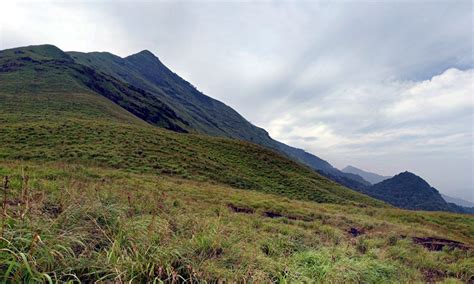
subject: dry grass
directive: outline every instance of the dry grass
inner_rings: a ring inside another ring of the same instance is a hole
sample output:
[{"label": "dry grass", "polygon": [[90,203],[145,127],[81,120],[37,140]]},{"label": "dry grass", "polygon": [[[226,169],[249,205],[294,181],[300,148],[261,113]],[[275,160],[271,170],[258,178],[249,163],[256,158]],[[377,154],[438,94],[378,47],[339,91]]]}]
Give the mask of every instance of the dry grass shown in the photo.
[{"label": "dry grass", "polygon": [[[473,250],[446,249],[439,251],[430,251],[412,242],[409,236],[428,237],[443,237],[463,242],[472,247],[474,220],[469,216],[445,213],[413,212],[395,209],[319,204],[213,184],[145,174],[135,174],[124,171],[57,163],[42,165],[27,163],[31,201],[28,213],[21,219],[22,210],[16,205],[9,206],[5,233],[0,242],[0,258],[5,280],[16,282],[21,281],[112,281],[119,282],[224,280],[266,282],[295,282],[305,281],[328,282],[406,282],[436,280],[469,281],[473,276]],[[10,176],[11,186],[8,203],[21,195],[24,184],[21,170],[25,163],[13,162],[0,164],[0,174]],[[365,233],[354,238],[349,232],[351,227]],[[234,208],[248,208],[241,212]]]}]

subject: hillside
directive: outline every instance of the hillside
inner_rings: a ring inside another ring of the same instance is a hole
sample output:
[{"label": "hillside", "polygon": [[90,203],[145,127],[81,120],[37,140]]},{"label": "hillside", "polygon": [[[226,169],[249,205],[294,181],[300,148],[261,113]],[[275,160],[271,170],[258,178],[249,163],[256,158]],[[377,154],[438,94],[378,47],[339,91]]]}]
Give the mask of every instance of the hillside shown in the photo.
[{"label": "hillside", "polygon": [[[254,126],[234,110],[221,102],[204,95],[192,85],[167,68],[158,58],[149,51],[145,50],[138,53],[124,58],[105,52],[94,52],[90,53],[72,52],[67,52],[76,62],[107,74],[147,91],[166,103],[181,119],[187,122],[184,129],[189,132],[197,133],[243,140],[261,145],[267,148],[275,150],[291,158],[308,166],[329,178],[339,183],[354,189],[364,189],[368,184],[360,177],[356,175],[342,172],[335,168],[326,161],[301,149],[294,148],[272,139],[264,129]],[[153,105],[154,101],[148,101],[146,105]],[[127,105],[121,105],[126,109],[131,111]],[[142,118],[140,114],[136,115]]]},{"label": "hillside", "polygon": [[351,173],[357,175],[361,177],[365,180],[372,184],[375,184],[383,181],[392,177],[388,176],[384,176],[374,173],[362,170],[358,168],[349,165],[344,168],[340,171],[347,173]]},{"label": "hillside", "polygon": [[[191,132],[188,120],[168,101],[108,74],[77,63],[67,54],[52,46],[0,51],[0,159],[1,193],[0,281],[7,283],[151,283],[212,282],[297,283],[388,283],[394,280],[405,283],[428,282],[468,282],[474,280],[474,220],[473,216],[440,212],[417,212],[401,210],[337,184],[276,152],[253,143],[221,137],[213,137]],[[157,100],[150,110],[149,100]]]},{"label": "hillside", "polygon": [[[0,159],[47,160],[60,160],[70,162],[82,162],[141,172],[169,174],[195,180],[224,183],[235,187],[279,194],[294,198],[333,203],[355,203],[379,205],[383,203],[343,187],[319,175],[310,169],[272,151],[248,142],[191,134],[184,135],[152,126],[133,116],[146,113],[151,115],[142,118],[151,123],[157,118],[158,124],[185,128],[186,124],[166,102],[156,103],[151,111],[147,106],[148,99],[155,99],[154,95],[89,68],[72,62],[68,55],[53,46],[45,46],[4,51],[0,55],[0,136]],[[120,107],[126,105],[129,112]]]},{"label": "hillside", "polygon": [[0,280],[14,283],[70,281],[98,282],[218,282],[299,283],[303,282],[362,283],[386,283],[395,280],[405,283],[434,282],[466,283],[473,280],[473,252],[474,218],[465,215],[437,212],[412,212],[397,209],[325,204],[290,200],[279,196],[218,185],[152,174],[135,174],[128,171],[91,167],[69,163],[17,162],[0,162],[0,174],[9,176],[10,184],[7,199],[8,216],[0,242]]}]

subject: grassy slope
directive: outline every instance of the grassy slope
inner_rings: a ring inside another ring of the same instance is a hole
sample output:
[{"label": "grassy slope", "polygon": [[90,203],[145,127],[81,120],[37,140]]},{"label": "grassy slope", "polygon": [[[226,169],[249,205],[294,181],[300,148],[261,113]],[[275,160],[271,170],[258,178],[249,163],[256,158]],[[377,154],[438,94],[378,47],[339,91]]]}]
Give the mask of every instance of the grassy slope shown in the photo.
[{"label": "grassy slope", "polygon": [[[188,132],[184,129],[188,123],[181,119],[170,106],[155,96],[141,89],[120,81],[109,75],[85,66],[77,64],[65,53],[53,46],[45,45],[6,50],[0,52],[0,72],[3,76],[2,91],[19,92],[23,91],[30,92],[63,92],[71,93],[71,91],[90,92],[91,90],[102,95],[122,107],[126,106],[131,113],[152,124],[179,132]],[[75,111],[82,111],[76,108]]]},{"label": "grassy slope", "polygon": [[[91,92],[66,73],[48,69],[50,77],[27,66],[26,70],[0,75],[0,176],[10,175],[11,185],[7,197],[8,217],[2,217],[2,237],[0,241],[0,276],[15,282],[52,279],[62,281],[78,278],[85,282],[97,279],[120,282],[125,280],[148,281],[158,278],[169,281],[175,278],[253,280],[258,282],[279,281],[371,282],[436,280],[450,278],[467,281],[473,277],[473,252],[460,250],[431,252],[399,236],[433,236],[449,238],[473,245],[474,223],[473,217],[446,213],[412,212],[380,207],[380,202],[348,190],[272,152],[248,143],[194,135],[179,134],[149,126],[106,99]],[[351,227],[364,229],[367,234],[354,238],[345,232]],[[27,197],[22,197],[22,170],[29,178]],[[253,214],[237,213],[228,208],[229,204],[254,210]],[[319,204],[289,199],[287,197],[346,204]],[[288,217],[265,218],[265,212],[278,213]],[[30,210],[23,215],[27,199]],[[235,187],[257,190],[243,192]]]},{"label": "grassy slope", "polygon": [[[78,279],[84,282],[98,279],[115,282],[129,281],[142,282],[160,279],[167,281],[189,279],[214,281],[218,279],[263,282],[362,282],[367,283],[437,281],[444,279],[466,282],[473,278],[474,255],[472,250],[447,250],[432,252],[400,236],[434,236],[454,239],[473,245],[474,218],[464,215],[429,212],[412,212],[397,209],[333,205],[291,200],[280,196],[236,189],[225,186],[149,174],[136,174],[119,170],[88,167],[66,163],[2,162],[0,166],[0,174],[10,176],[11,184],[8,195],[8,216],[0,245],[0,272],[13,282],[47,279],[46,274],[54,280],[62,281]],[[29,176],[29,211],[21,218],[26,206],[22,202],[22,173]],[[364,235],[353,237],[346,232],[352,227],[364,230]],[[250,210],[254,213],[238,213],[229,208],[229,204]],[[265,212],[279,213],[287,217],[267,218]]]},{"label": "grassy slope", "polygon": [[[197,135],[184,135],[151,126],[135,119],[132,115],[111,102],[87,89],[83,82],[90,82],[89,78],[83,79],[84,74],[76,74],[77,66],[63,66],[56,68],[55,60],[41,65],[22,60],[22,66],[8,67],[8,72],[0,73],[0,120],[0,159],[59,160],[89,163],[143,172],[177,175],[184,178],[224,183],[240,188],[250,189],[285,195],[292,198],[305,199],[321,202],[344,203],[357,203],[383,206],[383,203],[343,187],[315,173],[311,170],[262,147],[245,142]],[[42,60],[38,53],[26,53],[19,56]],[[0,62],[10,62],[8,53]]]},{"label": "grassy slope", "polygon": [[[333,167],[327,162],[303,150],[291,147],[272,139],[264,129],[254,126],[233,109],[221,102],[204,95],[188,82],[184,80],[165,66],[149,51],[142,52],[123,58],[104,52],[83,53],[79,52],[68,52],[75,61],[106,73],[150,92],[161,98],[182,118],[189,123],[184,128],[189,132],[236,139],[252,142],[277,151],[282,154],[321,172],[325,176],[337,182],[353,189],[360,190],[365,188],[369,184],[359,176],[352,174],[344,173]],[[124,104],[125,109],[129,107]],[[152,105],[152,101],[147,105]]]}]

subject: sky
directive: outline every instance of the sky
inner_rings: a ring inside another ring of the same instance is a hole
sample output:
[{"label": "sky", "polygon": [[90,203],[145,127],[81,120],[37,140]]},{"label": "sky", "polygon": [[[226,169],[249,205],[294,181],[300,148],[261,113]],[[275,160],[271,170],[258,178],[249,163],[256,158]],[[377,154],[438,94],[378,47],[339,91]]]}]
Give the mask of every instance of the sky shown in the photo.
[{"label": "sky", "polygon": [[442,193],[474,201],[473,159],[474,111],[474,60],[473,1],[207,1],[63,1],[59,2],[37,1],[1,1],[0,6],[0,49],[46,43],[53,44],[66,51],[108,51],[123,57],[147,49],[154,53],[165,65],[208,95],[222,101],[235,109],[255,125],[265,128],[273,138],[315,154],[339,168],[350,165],[385,175],[393,175],[406,170],[421,176]]}]

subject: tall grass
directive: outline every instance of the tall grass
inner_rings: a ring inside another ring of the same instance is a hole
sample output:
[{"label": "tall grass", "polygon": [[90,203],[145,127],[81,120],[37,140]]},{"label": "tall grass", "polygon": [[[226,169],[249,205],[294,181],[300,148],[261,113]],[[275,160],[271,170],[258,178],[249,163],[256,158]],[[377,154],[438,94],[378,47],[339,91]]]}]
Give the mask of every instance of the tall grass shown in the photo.
[{"label": "tall grass", "polygon": [[[40,165],[28,163],[28,171],[22,172],[20,163],[4,163],[0,168],[0,173],[9,176],[8,213],[5,218],[5,232],[0,241],[0,281],[13,282],[156,282],[240,281],[263,282],[362,282],[366,283],[434,281],[448,280],[468,281],[472,278],[473,250],[447,250],[433,252],[415,244],[400,235],[432,236],[441,235],[471,244],[473,240],[464,238],[466,231],[451,231],[443,220],[452,215],[447,213],[436,214],[404,211],[394,209],[320,204],[290,200],[285,198],[205,183],[151,175],[133,174],[122,171],[63,164]],[[25,206],[12,201],[20,199],[25,188],[26,174],[31,198],[28,213],[22,218]],[[347,232],[350,227],[364,228],[365,235],[354,237]],[[464,217],[451,223],[472,227],[472,219]],[[229,204],[251,208],[247,213],[234,211]],[[283,217],[269,218],[264,212],[277,212]],[[399,218],[415,215],[421,218]]]}]

